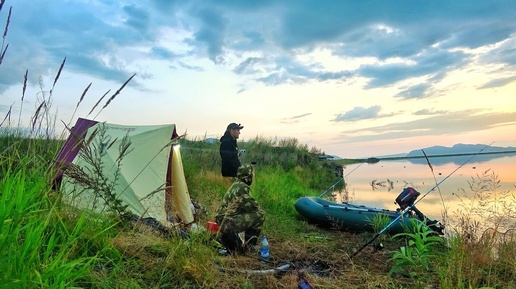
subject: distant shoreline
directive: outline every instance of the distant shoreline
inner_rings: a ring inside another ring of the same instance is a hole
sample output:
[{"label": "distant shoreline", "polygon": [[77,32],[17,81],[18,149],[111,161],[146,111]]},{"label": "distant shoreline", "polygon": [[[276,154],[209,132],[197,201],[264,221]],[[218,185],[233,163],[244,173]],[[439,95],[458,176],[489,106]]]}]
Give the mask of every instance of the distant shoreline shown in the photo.
[{"label": "distant shoreline", "polygon": [[[387,157],[374,157],[366,158],[352,159],[348,159],[344,158],[339,160],[335,160],[338,164],[345,165],[353,164],[358,163],[376,163],[382,161],[402,160],[415,159],[426,158],[423,154],[422,156],[409,156]],[[508,154],[516,153],[516,149],[512,151],[486,152],[480,153],[461,153],[449,154],[427,155],[426,157],[430,158],[445,157],[454,157],[480,155]]]}]

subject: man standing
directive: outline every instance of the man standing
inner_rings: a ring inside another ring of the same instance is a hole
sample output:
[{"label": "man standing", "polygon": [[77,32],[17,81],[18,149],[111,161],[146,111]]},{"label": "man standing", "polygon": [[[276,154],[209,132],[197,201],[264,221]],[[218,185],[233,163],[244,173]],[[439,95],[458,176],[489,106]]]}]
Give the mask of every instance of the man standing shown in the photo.
[{"label": "man standing", "polygon": [[220,154],[222,161],[221,169],[221,173],[223,177],[233,177],[233,178],[237,176],[237,171],[241,164],[239,158],[239,150],[237,146],[237,140],[240,134],[240,130],[244,128],[240,124],[234,123],[230,123],[227,128],[224,134],[220,139]]}]

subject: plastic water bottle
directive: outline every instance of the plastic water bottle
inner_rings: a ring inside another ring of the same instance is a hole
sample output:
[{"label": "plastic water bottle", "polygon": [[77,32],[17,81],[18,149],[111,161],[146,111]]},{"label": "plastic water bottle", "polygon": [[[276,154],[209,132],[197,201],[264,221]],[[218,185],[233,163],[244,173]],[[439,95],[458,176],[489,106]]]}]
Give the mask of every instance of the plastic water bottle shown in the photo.
[{"label": "plastic water bottle", "polygon": [[298,289],[313,289],[312,285],[306,280],[305,279],[301,280],[298,284]]},{"label": "plastic water bottle", "polygon": [[266,235],[263,235],[260,248],[260,256],[263,261],[269,261],[270,252],[269,251],[269,244]]}]

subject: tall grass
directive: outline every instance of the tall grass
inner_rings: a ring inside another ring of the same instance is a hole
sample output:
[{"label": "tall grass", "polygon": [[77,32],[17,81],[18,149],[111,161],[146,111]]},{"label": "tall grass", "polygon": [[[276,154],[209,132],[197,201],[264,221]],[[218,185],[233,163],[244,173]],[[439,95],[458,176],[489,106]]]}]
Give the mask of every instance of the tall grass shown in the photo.
[{"label": "tall grass", "polygon": [[452,213],[459,223],[453,228],[454,234],[448,241],[449,249],[445,258],[441,259],[441,267],[439,271],[441,280],[441,285],[445,288],[511,287],[515,287],[516,271],[516,196],[509,191],[499,191],[499,182],[498,177],[495,173],[488,170],[468,181],[469,191],[463,189],[456,195],[460,200],[461,207]]},{"label": "tall grass", "polygon": [[[1,168],[5,173],[0,183],[0,239],[3,250],[0,256],[0,268],[9,268],[0,272],[1,282],[7,288],[63,288],[77,286],[89,288],[234,288],[292,288],[293,284],[288,278],[274,278],[221,273],[219,267],[239,269],[260,269],[259,262],[251,258],[222,258],[217,255],[216,244],[209,233],[202,232],[183,238],[164,239],[143,225],[122,224],[104,215],[97,215],[72,208],[63,203],[58,193],[51,191],[52,172],[48,169],[59,146],[45,140],[26,138],[19,139],[5,134],[0,138],[1,144],[9,145],[7,156],[3,155]],[[502,243],[500,234],[487,230],[484,236],[471,240],[457,228],[457,236],[449,241],[445,256],[436,258],[431,271],[426,271],[424,264],[417,271],[416,283],[400,277],[388,278],[386,273],[395,259],[389,262],[384,249],[363,260],[346,261],[346,246],[354,247],[364,241],[359,236],[345,235],[341,233],[321,231],[309,225],[295,212],[293,203],[301,196],[317,195],[336,179],[332,167],[302,149],[292,151],[293,156],[283,158],[287,165],[279,161],[280,157],[271,157],[268,165],[257,163],[256,178],[252,186],[253,195],[266,212],[266,219],[263,231],[270,237],[272,260],[276,262],[289,261],[299,266],[318,260],[330,264],[331,279],[316,275],[309,275],[311,282],[321,288],[359,288],[364,284],[374,287],[393,288],[419,286],[424,287],[425,281],[439,275],[440,288],[465,288],[483,286],[510,286],[514,275],[514,239],[507,238]],[[199,225],[212,218],[226,190],[219,169],[218,144],[182,140],[181,146],[185,173],[191,196],[205,208],[205,215],[198,215]],[[287,154],[277,147],[271,147],[269,154]],[[291,160],[303,160],[307,162],[290,168]],[[390,248],[397,245],[395,240],[381,240]],[[243,143],[251,156],[253,142]],[[494,216],[487,219],[494,221],[503,219]],[[376,259],[374,268],[368,258]],[[496,254],[485,248],[497,248]],[[347,274],[339,274],[343,269]]]},{"label": "tall grass", "polygon": [[[104,280],[111,280],[110,275],[119,270],[123,255],[112,246],[108,240],[113,237],[117,223],[104,216],[93,215],[69,207],[61,201],[60,195],[52,190],[54,175],[53,160],[63,142],[55,138],[56,111],[52,110],[53,93],[65,63],[66,57],[59,67],[50,90],[45,90],[42,82],[39,83],[40,91],[35,97],[36,108],[27,125],[21,120],[23,104],[26,100],[26,92],[29,69],[24,76],[18,123],[12,122],[13,108],[12,104],[0,125],[0,249],[0,288],[68,288],[79,286],[94,288]],[[12,7],[8,13],[0,51],[0,65],[5,58],[9,46],[6,40],[11,17]],[[0,13],[4,7],[5,1],[0,1]],[[99,273],[108,267],[104,275]],[[86,89],[81,98],[86,94]]]},{"label": "tall grass", "polygon": [[[5,288],[66,288],[78,283],[86,277],[93,266],[99,259],[103,252],[108,228],[95,226],[96,222],[91,223],[91,218],[84,214],[80,214],[61,205],[59,196],[51,190],[50,175],[46,161],[36,162],[43,155],[33,154],[46,146],[38,147],[39,142],[26,139],[30,144],[20,145],[10,149],[8,154],[3,154],[2,168],[5,173],[0,181],[0,245],[2,249],[0,253],[0,284]],[[5,140],[10,136],[2,136],[0,139]],[[32,147],[32,151],[23,148]]]},{"label": "tall grass", "polygon": [[118,155],[113,166],[108,169],[104,163],[103,158],[106,153],[115,143],[117,139],[112,140],[107,133],[104,124],[94,130],[88,140],[82,142],[82,149],[78,152],[78,157],[85,161],[87,165],[81,166],[70,164],[64,171],[64,175],[68,177],[70,183],[79,185],[82,189],[72,193],[70,197],[72,203],[76,196],[80,201],[87,190],[91,191],[94,199],[92,206],[97,208],[98,211],[104,211],[113,213],[120,217],[124,215],[129,214],[128,205],[122,203],[118,197],[118,193],[115,189],[121,176],[121,172],[122,160],[132,151],[131,142],[127,135],[123,137],[118,146]]},{"label": "tall grass", "polygon": [[416,219],[411,220],[410,232],[400,233],[395,235],[394,238],[405,237],[406,245],[401,247],[399,250],[394,252],[391,259],[395,262],[393,267],[390,269],[389,274],[398,273],[407,275],[416,280],[417,288],[422,288],[425,280],[428,281],[428,277],[423,274],[434,271],[436,260],[441,253],[438,247],[444,240],[433,231],[425,225],[425,223]]}]

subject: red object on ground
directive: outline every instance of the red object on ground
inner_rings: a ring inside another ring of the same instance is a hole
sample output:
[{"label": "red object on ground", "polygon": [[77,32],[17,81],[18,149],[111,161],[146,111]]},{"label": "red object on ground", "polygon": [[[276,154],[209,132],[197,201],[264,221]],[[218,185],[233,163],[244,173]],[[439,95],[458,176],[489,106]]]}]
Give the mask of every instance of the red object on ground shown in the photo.
[{"label": "red object on ground", "polygon": [[218,224],[216,222],[212,221],[208,221],[206,225],[207,230],[212,233],[217,233],[219,228],[218,229]]}]

